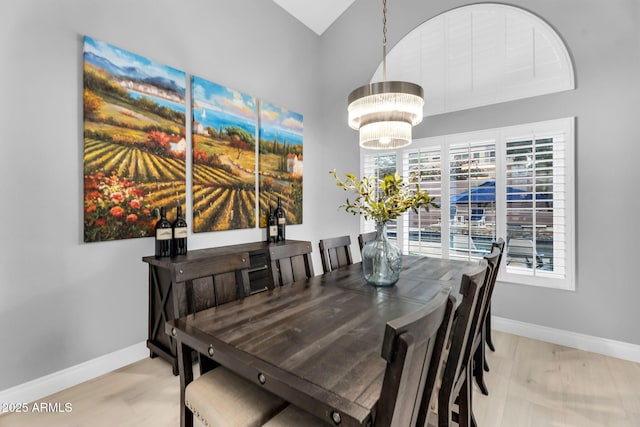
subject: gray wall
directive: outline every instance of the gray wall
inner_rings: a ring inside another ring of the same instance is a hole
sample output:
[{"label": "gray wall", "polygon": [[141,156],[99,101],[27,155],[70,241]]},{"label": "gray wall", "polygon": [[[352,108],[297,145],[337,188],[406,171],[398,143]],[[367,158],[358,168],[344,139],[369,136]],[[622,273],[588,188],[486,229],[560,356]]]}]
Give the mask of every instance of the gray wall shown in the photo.
[{"label": "gray wall", "polygon": [[[263,0],[135,0],[55,0],[0,2],[0,139],[3,151],[0,157],[0,222],[4,227],[0,247],[0,324],[4,327],[0,357],[0,390],[37,378],[143,341],[147,333],[147,270],[140,257],[153,253],[153,238],[82,244],[82,94],[82,38],[83,33],[180,69],[303,113],[305,134],[304,225],[288,227],[289,237],[316,241],[325,236],[358,233],[358,220],[336,209],[345,197],[326,172],[334,168],[341,172],[359,170],[357,134],[346,126],[346,97],[349,91],[369,80],[380,60],[380,6],[377,1],[359,0],[320,38],[269,1]],[[640,295],[631,267],[639,235],[633,220],[639,206],[632,169],[639,150],[636,140],[640,127],[632,109],[638,90],[639,61],[638,8],[636,0],[523,0],[511,2],[544,17],[564,38],[574,59],[578,90],[429,118],[415,130],[416,138],[574,115],[577,119],[577,152],[578,272],[576,293],[519,286],[502,286],[497,290],[494,314],[517,320],[639,344],[635,304]],[[456,0],[405,0],[389,3],[389,40],[391,46],[417,25],[449,8],[469,3]],[[189,235],[191,249],[245,242],[264,238],[259,229]],[[321,266],[316,247],[314,261],[318,272]]]},{"label": "gray wall", "polygon": [[[178,2],[167,0],[54,0],[48,1],[0,2],[0,201],[0,224],[4,224],[0,247],[0,323],[3,327],[3,342],[0,348],[0,391],[10,387],[144,341],[147,327],[147,267],[140,258],[153,253],[153,238],[86,244],[82,243],[82,38],[84,34],[304,114],[305,161],[304,224],[288,228],[288,237],[315,241],[332,229],[320,227],[322,211],[317,209],[318,191],[330,177],[326,172],[331,162],[323,142],[317,95],[320,91],[320,38],[269,0],[187,0]],[[261,229],[189,235],[191,249],[253,241],[265,238]],[[315,249],[316,266],[322,265]]]},{"label": "gray wall", "polygon": [[[576,116],[576,149],[577,275],[575,292],[561,291],[518,285],[501,285],[496,288],[492,314],[505,318],[636,344],[640,344],[639,314],[640,288],[634,269],[639,251],[640,233],[636,218],[639,209],[637,163],[640,156],[640,123],[637,106],[640,86],[640,2],[633,0],[511,0],[508,4],[526,9],[544,19],[557,31],[568,47],[576,74],[576,90],[426,118],[413,132],[416,138],[490,128],[571,116]],[[353,141],[352,130],[335,124],[344,121],[344,99],[349,90],[368,82],[381,60],[381,1],[358,0],[322,38],[323,71],[332,81],[334,91],[324,95],[323,110],[331,111],[327,127],[333,127],[332,139],[336,141]],[[388,3],[388,43],[391,47],[416,26],[442,12],[474,2],[455,0],[401,0]],[[354,143],[349,143],[349,150],[357,150]]]}]

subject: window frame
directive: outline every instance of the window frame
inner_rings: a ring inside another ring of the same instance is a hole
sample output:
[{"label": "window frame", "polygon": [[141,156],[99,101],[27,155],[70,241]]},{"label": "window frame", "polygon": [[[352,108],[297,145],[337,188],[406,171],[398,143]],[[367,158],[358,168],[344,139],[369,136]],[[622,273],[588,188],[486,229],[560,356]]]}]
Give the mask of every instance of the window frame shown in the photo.
[{"label": "window frame", "polygon": [[[575,243],[576,239],[575,226],[575,117],[563,118],[504,127],[417,139],[407,147],[396,150],[373,151],[361,149],[360,173],[363,177],[366,173],[365,165],[369,164],[369,158],[396,154],[396,172],[406,177],[405,160],[409,153],[425,148],[440,147],[440,163],[448,168],[450,163],[449,147],[464,142],[476,143],[482,140],[495,140],[496,222],[496,236],[506,238],[507,234],[507,207],[506,192],[507,172],[506,168],[507,156],[507,141],[513,141],[519,138],[536,140],[561,134],[565,137],[557,141],[562,143],[561,173],[554,173],[554,179],[561,176],[564,196],[563,208],[565,212],[564,219],[564,277],[552,277],[558,274],[547,274],[537,269],[524,269],[520,272],[513,268],[508,269],[505,255],[498,280],[507,283],[526,285],[573,291],[575,287]],[[405,241],[404,229],[408,226],[409,214],[405,213],[397,220],[397,243],[406,254],[409,243]],[[441,173],[441,200],[450,200],[450,186],[449,171]],[[442,220],[441,236],[448,236],[450,232],[449,221]],[[450,258],[449,245],[441,243],[441,258]],[[441,218],[449,218],[449,203],[443,203],[441,207]],[[361,218],[361,231],[367,230],[372,227]]]}]

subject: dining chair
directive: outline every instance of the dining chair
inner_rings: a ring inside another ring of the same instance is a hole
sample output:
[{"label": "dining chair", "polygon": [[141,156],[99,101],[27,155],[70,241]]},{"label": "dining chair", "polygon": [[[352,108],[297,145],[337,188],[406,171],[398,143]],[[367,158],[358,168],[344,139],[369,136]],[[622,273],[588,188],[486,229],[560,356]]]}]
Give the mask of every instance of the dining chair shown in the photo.
[{"label": "dining chair", "polygon": [[352,264],[353,262],[350,248],[351,240],[349,235],[319,240],[319,244],[320,252],[324,274],[340,267]]},{"label": "dining chair", "polygon": [[[493,294],[493,290],[498,279],[498,275],[500,271],[500,267],[502,264],[502,255],[504,255],[504,250],[505,244],[504,240],[501,236],[499,239],[491,244],[491,251],[497,248],[500,252],[500,253],[494,274],[493,285],[488,298],[487,299],[487,311],[484,316],[484,324],[481,328],[482,338],[482,342],[492,351],[496,351],[496,348],[491,337],[491,299]],[[485,356],[484,344],[480,350],[483,354],[476,356],[482,359],[482,368],[489,373],[489,365]]]},{"label": "dining chair", "polygon": [[485,279],[485,283],[483,289],[483,296],[478,306],[479,315],[477,321],[477,325],[473,325],[474,335],[472,339],[471,356],[472,360],[470,369],[482,393],[488,396],[488,390],[484,381],[485,364],[486,364],[484,347],[485,337],[484,329],[486,327],[484,323],[487,315],[487,311],[490,303],[497,276],[501,253],[499,246],[492,245],[492,252],[484,256],[484,259],[488,265],[488,274]]},{"label": "dining chair", "polygon": [[371,231],[373,232],[362,233],[358,235],[358,239],[359,247],[361,252],[366,244],[376,239],[376,231]]},{"label": "dining chair", "polygon": [[177,263],[171,268],[177,270],[174,275],[179,278],[173,286],[173,300],[174,314],[177,318],[231,301],[242,298],[250,293],[248,270],[250,266],[250,260],[248,252],[242,252],[220,256],[209,257],[183,264]]},{"label": "dining chair", "polygon": [[310,242],[298,242],[298,243],[283,245],[274,245],[269,247],[269,260],[273,281],[272,287],[286,285],[302,279],[312,277],[314,273],[313,265],[311,257],[312,248]]},{"label": "dining chair", "polygon": [[[442,355],[452,323],[455,298],[450,295],[450,289],[443,289],[429,302],[417,310],[387,323],[382,344],[381,356],[387,362],[382,382],[380,397],[373,412],[370,426],[374,427],[407,426],[405,427],[423,426],[435,387],[438,371],[442,361]],[[341,421],[335,414],[327,413],[325,419],[321,419],[293,405],[288,405],[285,409],[266,423],[263,427],[318,427],[330,425],[339,425]]]},{"label": "dining chair", "polygon": [[480,268],[474,273],[467,275],[463,275],[459,292],[463,297],[455,312],[448,353],[438,393],[437,418],[439,427],[450,427],[454,421],[461,427],[476,426],[472,410],[472,382],[470,366],[472,359],[470,355],[471,346],[474,336],[474,331],[479,315],[479,306],[482,300],[486,276],[491,274],[490,267],[485,260],[481,260]]},{"label": "dining chair", "polygon": [[[185,343],[175,343],[178,357],[178,370],[180,377],[181,426],[192,427],[194,415],[206,425],[213,426],[237,425],[242,426],[258,425],[271,417],[285,406],[286,402],[267,392],[223,367],[219,366],[205,355],[198,354],[200,374],[194,381],[194,351]],[[249,294],[248,276],[249,254],[245,252],[221,256],[204,258],[200,261],[176,266],[181,282],[174,284],[174,303],[177,308],[176,317],[181,317],[240,299]],[[211,399],[215,399],[216,405],[210,405]]]}]

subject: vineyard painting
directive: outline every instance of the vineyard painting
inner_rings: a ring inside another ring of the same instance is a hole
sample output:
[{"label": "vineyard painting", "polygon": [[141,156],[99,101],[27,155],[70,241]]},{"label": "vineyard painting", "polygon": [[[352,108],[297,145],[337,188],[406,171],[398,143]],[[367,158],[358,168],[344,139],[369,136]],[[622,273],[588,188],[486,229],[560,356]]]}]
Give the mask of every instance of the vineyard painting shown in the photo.
[{"label": "vineyard painting", "polygon": [[286,214],[287,224],[302,224],[303,166],[303,115],[263,101],[260,106],[259,151],[259,198],[260,226],[265,227],[265,217],[271,207],[275,208],[279,196]]},{"label": "vineyard painting", "polygon": [[83,57],[84,63],[83,95],[84,125],[84,242],[92,242],[152,236],[159,208],[166,206],[169,220],[174,220],[177,205],[181,205],[184,211],[186,203],[186,153],[185,108],[186,78],[185,73],[135,54],[85,36]]},{"label": "vineyard painting", "polygon": [[192,190],[193,208],[193,232],[204,232],[251,228],[256,226],[255,202],[256,186],[256,169],[255,138],[257,123],[257,109],[255,99],[250,96],[192,75],[192,113],[193,117],[192,130],[193,158]]}]

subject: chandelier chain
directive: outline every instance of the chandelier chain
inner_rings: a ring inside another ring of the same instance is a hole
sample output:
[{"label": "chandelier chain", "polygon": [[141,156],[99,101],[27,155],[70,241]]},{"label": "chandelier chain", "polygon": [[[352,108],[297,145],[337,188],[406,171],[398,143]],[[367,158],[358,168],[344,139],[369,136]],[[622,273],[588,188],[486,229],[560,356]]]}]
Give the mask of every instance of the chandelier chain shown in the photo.
[{"label": "chandelier chain", "polygon": [[386,5],[387,1],[383,0],[383,81],[386,81],[386,51],[387,35],[386,37],[387,29],[387,7]]}]

